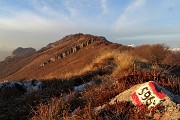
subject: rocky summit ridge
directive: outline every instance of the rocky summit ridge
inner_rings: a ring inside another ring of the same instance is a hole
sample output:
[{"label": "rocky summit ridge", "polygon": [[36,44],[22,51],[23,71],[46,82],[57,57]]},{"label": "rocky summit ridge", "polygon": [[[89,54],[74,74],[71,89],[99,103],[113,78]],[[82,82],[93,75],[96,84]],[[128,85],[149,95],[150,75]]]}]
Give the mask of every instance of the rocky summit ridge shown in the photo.
[{"label": "rocky summit ridge", "polygon": [[2,71],[0,74],[0,81],[9,80],[22,80],[41,79],[58,78],[62,78],[64,74],[67,74],[67,72],[73,72],[78,71],[83,68],[82,67],[87,65],[87,63],[90,63],[97,55],[106,50],[117,49],[127,49],[128,47],[123,46],[119,44],[112,43],[108,41],[103,37],[99,36],[94,36],[89,34],[85,34],[79,33],[80,34],[75,34],[66,36],[59,40],[53,43],[51,43],[37,51],[34,50],[36,49],[30,48],[17,48],[17,49],[13,51],[13,55],[17,57],[8,58],[7,60],[0,62],[0,70]]}]

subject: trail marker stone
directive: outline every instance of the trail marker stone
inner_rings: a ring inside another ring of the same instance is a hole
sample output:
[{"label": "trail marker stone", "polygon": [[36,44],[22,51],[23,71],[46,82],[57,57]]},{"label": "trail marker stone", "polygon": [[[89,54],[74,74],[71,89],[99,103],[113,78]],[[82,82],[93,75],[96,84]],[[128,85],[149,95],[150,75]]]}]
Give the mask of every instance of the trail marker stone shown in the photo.
[{"label": "trail marker stone", "polygon": [[157,86],[155,82],[151,81],[149,82],[148,82],[145,84],[144,84],[137,89],[131,96],[134,104],[139,107],[141,108],[145,106],[147,106],[149,108],[157,106],[158,104],[162,102],[166,95],[166,94],[162,92],[161,88]]}]

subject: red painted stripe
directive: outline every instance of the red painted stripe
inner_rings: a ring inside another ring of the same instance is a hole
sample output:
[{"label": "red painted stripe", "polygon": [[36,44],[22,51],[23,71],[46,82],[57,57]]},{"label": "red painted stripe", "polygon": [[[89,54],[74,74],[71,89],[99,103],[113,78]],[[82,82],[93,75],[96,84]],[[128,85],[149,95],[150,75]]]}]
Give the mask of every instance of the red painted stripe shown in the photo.
[{"label": "red painted stripe", "polygon": [[157,90],[155,85],[154,82],[150,82],[148,83],[154,94],[161,99],[163,99],[166,95],[162,92]]},{"label": "red painted stripe", "polygon": [[142,104],[142,103],[139,99],[135,91],[131,96],[133,100],[137,106],[141,106]]}]

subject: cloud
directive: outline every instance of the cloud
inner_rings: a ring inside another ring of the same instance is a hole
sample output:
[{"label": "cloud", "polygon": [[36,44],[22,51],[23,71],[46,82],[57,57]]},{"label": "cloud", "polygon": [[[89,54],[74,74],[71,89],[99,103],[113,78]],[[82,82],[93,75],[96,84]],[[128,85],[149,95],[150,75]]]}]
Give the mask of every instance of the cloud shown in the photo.
[{"label": "cloud", "polygon": [[[133,1],[128,5],[120,16],[115,23],[115,31],[120,31],[134,27],[140,24],[140,22],[141,24],[143,19],[144,20],[145,19],[141,17],[144,17],[143,13],[141,12],[140,11],[145,5],[146,4],[146,0],[135,0]],[[139,13],[137,13],[137,12],[139,9]],[[140,20],[141,20],[141,22],[139,21]]]},{"label": "cloud", "polygon": [[100,0],[102,10],[102,14],[106,14],[108,10],[107,5],[107,0]]},{"label": "cloud", "polygon": [[66,12],[66,14],[69,19],[73,19],[75,21],[78,17],[82,17],[83,20],[83,16],[81,16],[81,11],[82,13],[81,8],[81,3],[82,5],[81,1],[77,2],[76,0],[63,0],[62,3],[64,4],[64,8]]},{"label": "cloud", "polygon": [[[174,10],[178,10],[177,8],[180,6],[176,6],[177,2],[176,0],[171,1],[171,2],[167,0],[156,2],[158,1],[139,0],[135,0],[130,3],[127,6],[124,10],[119,16],[119,17],[114,24],[112,28],[112,29],[116,35],[117,36],[115,37],[120,39],[137,37],[142,39],[146,37],[143,36],[148,36],[148,37],[152,36],[154,38],[153,36],[157,37],[157,38],[162,35],[171,34],[178,34],[180,31],[180,27],[178,24],[177,20],[179,20],[180,18],[176,11],[172,11]],[[170,5],[172,9],[170,12],[169,7]]]},{"label": "cloud", "polygon": [[20,8],[24,10],[22,10],[14,5],[13,9],[9,9],[12,7],[10,6],[6,6],[5,10],[8,10],[9,16],[4,17],[0,17],[0,29],[8,29],[25,30],[30,31],[34,30],[35,31],[39,30],[43,30],[47,28],[52,29],[56,27],[57,29],[57,27],[65,29],[64,27],[71,28],[72,25],[72,28],[76,26],[78,30],[81,27],[87,28],[98,25],[96,22],[91,22],[93,21],[98,17],[100,16],[98,12],[96,11],[95,11],[91,13],[89,12],[96,9],[97,11],[98,6],[97,4],[101,3],[102,11],[104,14],[107,10],[107,4],[106,0],[101,0],[100,2],[96,0],[88,1],[90,0],[53,0],[55,1],[47,0],[28,0],[28,5],[29,3],[30,8]]},{"label": "cloud", "polygon": [[25,30],[29,31],[34,30],[43,30],[45,28],[49,27],[54,24],[52,23],[51,22],[36,15],[28,12],[22,12],[20,13],[19,13],[13,17],[11,18],[0,18],[0,29],[4,29],[17,30]]},{"label": "cloud", "polygon": [[[96,7],[99,7],[99,3],[102,3],[100,2],[103,1],[102,4],[106,5],[105,4],[105,0],[102,0],[101,1],[97,0],[90,0],[92,1],[88,0],[61,0],[62,2],[63,5],[64,3],[64,9],[67,13],[65,14],[68,15],[69,18],[77,20],[77,19],[80,20],[85,21],[82,19],[86,19],[86,21],[88,17],[92,17],[93,14],[98,14],[98,11],[96,11]],[[103,7],[105,7],[104,5]]]},{"label": "cloud", "polygon": [[[9,6],[8,2],[0,8],[0,36],[1,38],[0,43],[4,43],[3,39],[9,43],[9,41],[14,40],[19,41],[12,43],[17,45],[24,46],[28,43],[25,41],[33,42],[32,47],[35,44],[36,47],[45,45],[68,34],[71,34],[80,32],[87,33],[104,36],[111,40],[124,38],[145,38],[153,36],[157,37],[164,34],[176,34],[180,33],[180,28],[179,24],[180,17],[179,12],[180,4],[178,5],[178,0],[165,0],[161,1],[153,0],[134,0],[122,1],[116,0],[115,2],[110,0],[25,0],[22,6],[20,2]],[[24,4],[28,6],[23,6]],[[43,45],[39,44],[43,43]]]},{"label": "cloud", "polygon": [[32,11],[33,13],[37,12],[39,16],[40,14],[40,16],[47,17],[48,19],[52,18],[50,19],[62,20],[67,21],[69,19],[67,15],[66,11],[63,10],[65,6],[61,4],[63,3],[57,0],[52,1],[48,0],[50,1],[44,0],[33,0],[29,3],[31,3],[36,11],[34,11],[36,12]]},{"label": "cloud", "polygon": [[[30,9],[28,8],[20,11],[19,8],[14,7],[13,9],[10,9],[10,6],[7,6],[5,10],[7,10],[9,14],[10,15],[6,16],[0,17],[0,38],[1,36],[0,43],[0,47],[5,46],[9,47],[10,48],[15,48],[20,46],[27,47],[31,46],[37,48],[39,48],[48,44],[49,43],[59,39],[64,36],[68,34],[79,33],[79,32],[95,34],[100,33],[101,30],[91,22],[84,15],[81,10],[91,8],[91,5],[86,4],[90,2],[86,1],[84,3],[80,3],[80,4],[72,0],[71,2],[60,1],[63,3],[58,2],[54,5],[45,0],[35,0],[32,2],[31,0],[29,4],[32,5]],[[56,6],[64,6],[62,7],[56,8]],[[83,6],[87,5],[87,7]],[[76,5],[79,4],[78,6]],[[64,12],[63,14],[61,13]]]},{"label": "cloud", "polygon": [[[15,7],[12,9],[10,9],[10,6],[6,6],[5,10],[4,11],[8,12],[9,15],[0,17],[0,30],[8,30],[27,31],[35,31],[33,32],[39,31],[54,30],[60,28],[64,28],[70,26],[74,27],[74,22],[66,15],[62,12],[61,8],[56,9],[54,5],[51,3],[49,3],[45,0],[33,0],[28,3],[30,4],[32,8],[26,9],[27,8],[23,8],[23,10],[21,10]],[[58,2],[55,4],[58,6],[57,4],[61,4]]]}]

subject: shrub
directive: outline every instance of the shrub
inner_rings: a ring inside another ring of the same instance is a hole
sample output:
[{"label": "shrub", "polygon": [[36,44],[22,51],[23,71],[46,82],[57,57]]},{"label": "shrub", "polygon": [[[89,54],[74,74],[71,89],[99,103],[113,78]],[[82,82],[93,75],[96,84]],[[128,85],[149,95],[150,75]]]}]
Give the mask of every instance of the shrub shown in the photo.
[{"label": "shrub", "polygon": [[135,55],[141,56],[140,57],[145,59],[152,63],[156,63],[160,64],[166,56],[166,55],[168,52],[168,47],[163,44],[157,44],[153,45],[143,45],[136,48],[134,50]]},{"label": "shrub", "polygon": [[176,65],[180,66],[180,53],[174,53],[170,51],[166,54],[166,55],[162,62],[162,64],[171,65],[172,66]]}]

